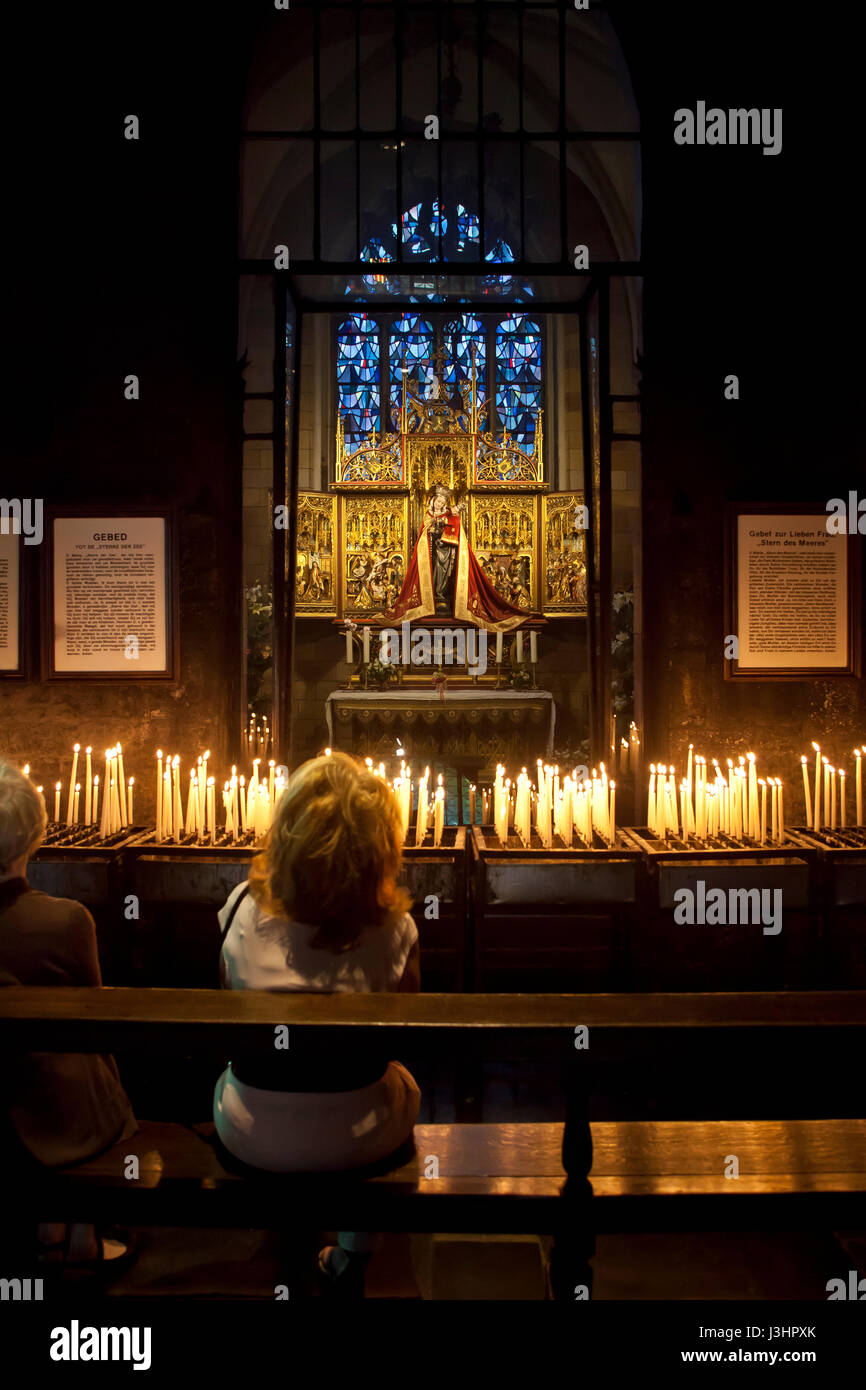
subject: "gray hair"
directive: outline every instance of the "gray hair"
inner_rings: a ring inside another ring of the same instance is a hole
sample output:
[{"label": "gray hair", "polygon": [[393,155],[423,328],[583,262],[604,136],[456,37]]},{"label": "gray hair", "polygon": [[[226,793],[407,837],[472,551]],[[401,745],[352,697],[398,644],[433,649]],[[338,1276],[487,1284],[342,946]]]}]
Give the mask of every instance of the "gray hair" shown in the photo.
[{"label": "gray hair", "polygon": [[43,797],[30,780],[15,768],[0,762],[0,873],[7,874],[14,863],[24,855],[32,854],[41,842],[48,821]]}]

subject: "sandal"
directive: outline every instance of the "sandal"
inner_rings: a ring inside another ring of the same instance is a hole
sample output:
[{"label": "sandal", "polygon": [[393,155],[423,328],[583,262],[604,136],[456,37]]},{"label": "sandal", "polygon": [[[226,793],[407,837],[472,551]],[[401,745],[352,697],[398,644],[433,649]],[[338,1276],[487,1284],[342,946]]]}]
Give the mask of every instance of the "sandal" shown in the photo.
[{"label": "sandal", "polygon": [[337,1298],[355,1299],[364,1297],[364,1284],[365,1274],[372,1255],[368,1252],[355,1252],[347,1251],[338,1246],[327,1246],[319,1251],[317,1262],[317,1273],[320,1285],[325,1295]]},{"label": "sandal", "polygon": [[[105,1235],[95,1234],[97,1252],[95,1256],[84,1259],[71,1259],[69,1255],[70,1228],[68,1225],[63,1241],[43,1246],[37,1257],[38,1264],[48,1273],[56,1275],[63,1279],[75,1280],[87,1277],[105,1280],[112,1279],[129,1269],[138,1257],[138,1244],[131,1234],[110,1229]],[[122,1246],[123,1253],[106,1258],[106,1243]]]}]

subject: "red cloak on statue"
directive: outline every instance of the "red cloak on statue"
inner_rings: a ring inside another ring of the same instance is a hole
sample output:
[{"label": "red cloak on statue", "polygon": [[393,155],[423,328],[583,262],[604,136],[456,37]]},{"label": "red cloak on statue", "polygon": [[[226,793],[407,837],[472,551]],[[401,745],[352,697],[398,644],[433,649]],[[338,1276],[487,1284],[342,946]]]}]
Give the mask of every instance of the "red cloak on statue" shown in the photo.
[{"label": "red cloak on statue", "polygon": [[[458,513],[451,510],[444,515],[445,524],[441,539],[458,547],[454,592],[453,617],[486,630],[506,632],[520,626],[533,615],[527,610],[519,609],[504,599],[491,584],[473,553]],[[437,616],[436,612],[431,559],[431,541],[427,530],[434,518],[428,512],[410,561],[402,587],[394,608],[383,615],[383,619],[390,624]]]}]

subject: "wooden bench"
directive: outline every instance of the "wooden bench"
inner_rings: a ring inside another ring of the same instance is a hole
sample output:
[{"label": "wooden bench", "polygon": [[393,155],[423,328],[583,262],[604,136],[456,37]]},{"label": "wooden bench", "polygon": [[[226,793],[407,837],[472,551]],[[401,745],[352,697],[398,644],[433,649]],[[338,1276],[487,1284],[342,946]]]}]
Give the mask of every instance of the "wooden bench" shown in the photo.
[{"label": "wooden bench", "polygon": [[[215,1049],[272,1052],[275,1026],[288,1025],[292,1054],[315,1056],[385,1037],[399,1055],[515,1056],[569,1059],[576,1074],[612,1046],[643,1054],[653,1043],[677,1041],[691,1052],[709,1040],[780,1038],[788,1043],[830,1036],[839,1041],[839,1063],[852,1078],[861,1073],[866,1030],[866,996],[860,992],[705,995],[329,995],[177,990],[8,988],[0,991],[0,1045],[5,1051],[141,1051],[153,1057]],[[297,1221],[349,1229],[549,1232],[568,1219],[561,1198],[563,1125],[555,1124],[417,1125],[415,1156],[388,1174],[241,1178],[223,1169],[208,1139],[208,1127],[147,1124],[127,1143],[73,1170],[41,1175],[32,1196],[39,1199],[40,1219],[107,1219],[144,1224],[268,1227]],[[597,1231],[863,1225],[866,1218],[866,1120],[820,1119],[594,1122],[592,1227]],[[590,1050],[575,1051],[574,1032],[577,1025],[589,1027]],[[141,1159],[138,1182],[123,1176],[125,1154]],[[739,1158],[740,1178],[723,1176],[728,1154]],[[578,1121],[581,1103],[577,1083],[568,1098]],[[429,1155],[437,1158],[438,1176],[427,1177]],[[789,1066],[800,1065],[792,1046]]]},{"label": "wooden bench", "polygon": [[[40,1219],[110,1221],[133,1225],[275,1228],[301,1226],[389,1231],[554,1232],[563,1224],[562,1124],[416,1125],[416,1155],[391,1172],[371,1177],[299,1175],[246,1179],[224,1169],[209,1141],[212,1126],[189,1127],[145,1122],[135,1136],[85,1165],[42,1177],[30,1200],[38,1201]],[[593,1122],[592,1229],[596,1232],[822,1228],[828,1230],[866,1225],[866,1120],[815,1121]],[[725,1159],[733,1153],[739,1160],[739,1178],[724,1177]],[[138,1181],[124,1177],[127,1155],[139,1157]],[[426,1177],[432,1156],[437,1160],[438,1177]]]}]

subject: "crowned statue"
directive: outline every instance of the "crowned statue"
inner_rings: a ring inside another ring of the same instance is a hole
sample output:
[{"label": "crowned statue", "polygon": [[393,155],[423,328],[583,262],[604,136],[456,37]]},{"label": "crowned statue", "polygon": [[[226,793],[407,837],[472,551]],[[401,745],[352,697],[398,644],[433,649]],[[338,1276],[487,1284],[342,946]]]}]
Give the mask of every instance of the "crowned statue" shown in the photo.
[{"label": "crowned statue", "polygon": [[522,625],[533,614],[511,604],[500,595],[485,574],[471,547],[460,515],[447,488],[439,483],[430,494],[423,522],[397,602],[382,618],[390,624],[425,618],[450,616],[486,630],[506,632]]}]

